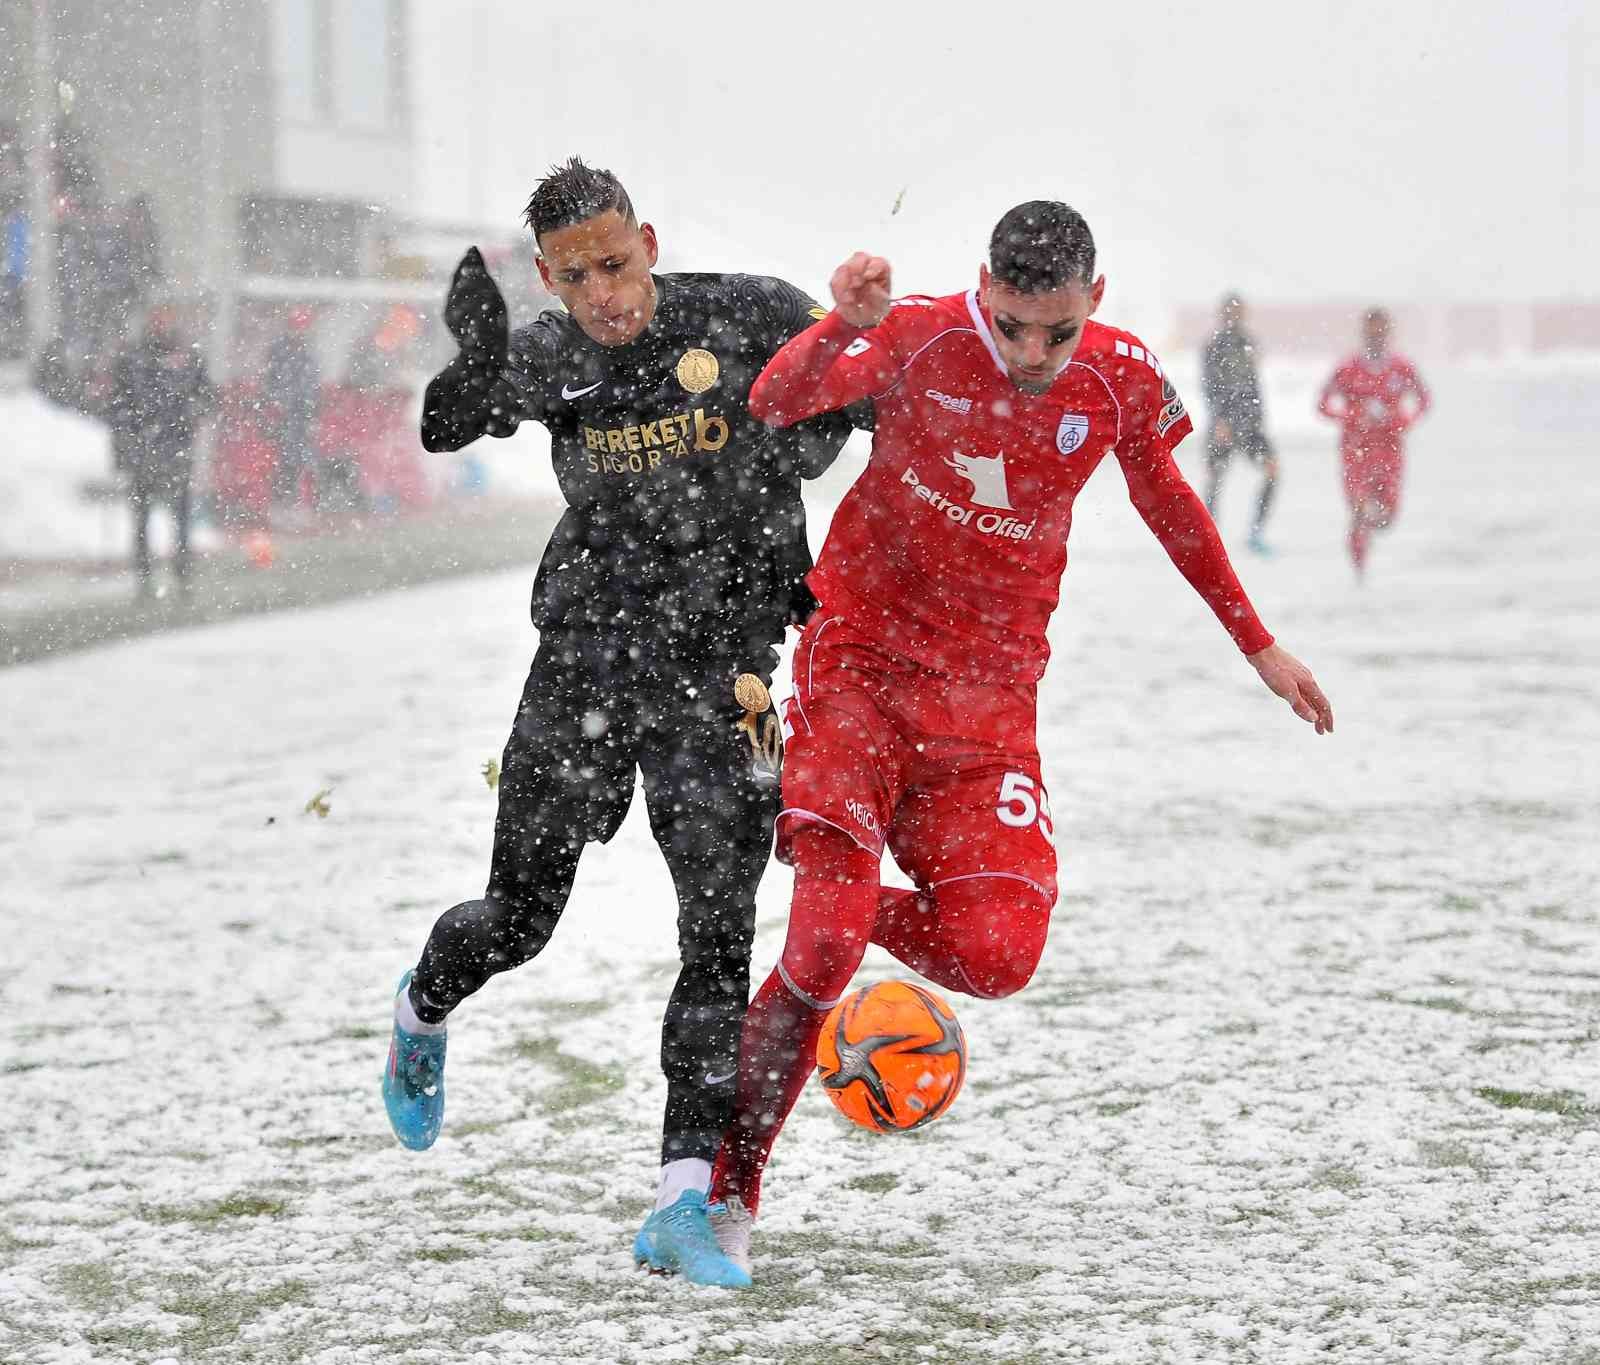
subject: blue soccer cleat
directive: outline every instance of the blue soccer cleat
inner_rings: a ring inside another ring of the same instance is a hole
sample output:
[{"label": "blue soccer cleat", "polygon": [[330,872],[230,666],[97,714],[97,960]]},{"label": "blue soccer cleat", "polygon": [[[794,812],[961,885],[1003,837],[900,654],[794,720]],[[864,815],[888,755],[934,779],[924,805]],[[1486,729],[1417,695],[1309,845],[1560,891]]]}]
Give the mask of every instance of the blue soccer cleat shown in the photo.
[{"label": "blue soccer cleat", "polygon": [[[410,1150],[425,1150],[433,1145],[441,1129],[445,1097],[443,1072],[446,1052],[446,1033],[413,1035],[395,1022],[382,1091],[391,1126],[399,1142]],[[407,971],[400,980],[397,993],[408,988],[413,972]]]},{"label": "blue soccer cleat", "polygon": [[710,1220],[704,1191],[687,1190],[669,1207],[654,1212],[647,1218],[635,1240],[634,1255],[639,1265],[659,1273],[680,1274],[693,1284],[732,1288],[749,1288],[752,1284],[751,1275],[722,1252]]}]

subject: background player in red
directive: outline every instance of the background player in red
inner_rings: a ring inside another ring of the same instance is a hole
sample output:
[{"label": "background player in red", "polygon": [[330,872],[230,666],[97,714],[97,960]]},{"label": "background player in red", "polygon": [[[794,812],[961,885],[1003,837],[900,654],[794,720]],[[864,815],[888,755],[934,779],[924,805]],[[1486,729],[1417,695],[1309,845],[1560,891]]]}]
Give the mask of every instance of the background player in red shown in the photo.
[{"label": "background player in red", "polygon": [[1429,409],[1431,398],[1410,361],[1388,349],[1393,323],[1384,308],[1371,308],[1362,317],[1362,351],[1342,362],[1327,382],[1319,401],[1319,413],[1340,423],[1344,486],[1350,513],[1349,550],[1358,578],[1363,576],[1371,534],[1392,524],[1398,511],[1403,470],[1403,433]]},{"label": "background player in red", "polygon": [[[1181,399],[1138,337],[1091,320],[1104,292],[1087,223],[1065,204],[1035,200],[1010,210],[995,228],[977,288],[964,294],[891,300],[889,262],[858,252],[833,274],[833,313],[783,346],[753,385],[751,412],[780,426],[872,397],[877,421],[870,462],[841,502],[810,583],[820,603],[797,646],[779,826],[779,854],[796,869],[786,947],[745,1017],[735,1115],[713,1168],[710,1216],[725,1254],[748,1269],[750,1232],[768,1152],[812,1068],[817,1032],[873,941],[945,989],[990,998],[1010,995],[1029,981],[1042,951],[1056,892],[1053,829],[1035,740],[1036,688],[1047,661],[1046,626],[1057,601],[1074,498],[1105,455],[1115,454],[1137,510],[1267,684],[1320,733],[1332,730],[1332,710],[1308,669],[1272,642],[1235,576],[1211,518],[1176,468],[1171,451],[1192,428]],[[878,865],[887,846],[918,889],[882,889]]]}]

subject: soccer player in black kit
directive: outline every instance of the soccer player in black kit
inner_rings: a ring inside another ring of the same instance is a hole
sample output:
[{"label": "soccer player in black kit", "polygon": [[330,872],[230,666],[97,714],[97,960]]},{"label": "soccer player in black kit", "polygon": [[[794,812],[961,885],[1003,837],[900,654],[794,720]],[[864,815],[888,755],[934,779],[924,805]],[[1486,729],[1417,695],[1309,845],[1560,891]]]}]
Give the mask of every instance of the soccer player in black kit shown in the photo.
[{"label": "soccer player in black kit", "polygon": [[652,274],[658,244],[614,175],[573,159],[540,182],[526,209],[544,285],[566,305],[509,334],[504,301],[475,248],[457,266],[444,314],[461,352],[429,385],[422,415],[422,442],[429,451],[456,450],[482,435],[509,437],[523,420],[544,423],[566,509],[545,550],[533,591],[532,616],[541,637],[503,757],[491,868],[484,896],[452,907],[436,921],[417,966],[402,977],[383,1092],[396,1137],[410,1149],[430,1147],[443,1119],[446,1016],[493,974],[522,964],[543,950],[565,907],[585,842],[610,840],[624,819],[638,768],[652,826],[676,887],[682,968],[664,1014],[661,1056],[667,1091],[658,1204],[634,1243],[636,1259],[660,1271],[692,1270],[695,1282],[746,1285],[749,1277],[720,1254],[705,1199],[711,1162],[732,1109],[758,883],[768,859],[779,792],[763,725],[740,724],[732,686],[742,673],[769,683],[786,625],[804,621],[813,603],[801,579],[811,566],[799,483],[826,470],[850,433],[851,418],[836,414],[781,432],[752,419],[746,404],[750,385],[774,352],[824,313],[803,292],[776,278],[726,274]]},{"label": "soccer player in black kit", "polygon": [[1278,464],[1275,449],[1265,430],[1265,417],[1257,366],[1257,348],[1254,336],[1245,329],[1246,305],[1238,293],[1224,296],[1218,311],[1218,323],[1202,353],[1202,391],[1211,412],[1211,427],[1206,448],[1208,476],[1205,504],[1214,519],[1217,515],[1221,484],[1234,453],[1243,455],[1261,469],[1262,479],[1256,500],[1248,544],[1251,551],[1267,557],[1272,553],[1263,533],[1277,486]]}]

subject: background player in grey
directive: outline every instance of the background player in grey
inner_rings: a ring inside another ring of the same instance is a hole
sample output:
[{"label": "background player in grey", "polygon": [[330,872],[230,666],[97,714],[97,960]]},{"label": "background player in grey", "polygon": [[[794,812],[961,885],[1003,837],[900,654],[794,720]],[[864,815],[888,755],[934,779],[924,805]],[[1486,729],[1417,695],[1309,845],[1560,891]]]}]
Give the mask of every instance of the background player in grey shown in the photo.
[{"label": "background player in grey", "polygon": [[505,301],[473,248],[454,275],[444,315],[462,351],[428,386],[422,438],[428,450],[455,450],[482,435],[509,436],[525,419],[545,424],[566,510],[545,549],[531,607],[541,637],[502,762],[492,866],[485,895],[450,908],[435,924],[416,967],[402,978],[384,1094],[396,1137],[413,1149],[431,1146],[442,1122],[445,1016],[493,975],[541,952],[565,907],[584,844],[609,841],[624,819],[638,769],[654,834],[676,886],[681,967],[663,1022],[662,1058],[667,1094],[657,1206],[634,1244],[640,1262],[679,1271],[696,1257],[696,1279],[749,1281],[719,1254],[704,1206],[711,1161],[731,1111],[753,932],[755,890],[768,860],[778,793],[731,688],[743,672],[769,682],[786,625],[803,621],[814,604],[802,579],[811,566],[799,483],[827,468],[848,436],[852,419],[834,414],[795,433],[773,431],[749,415],[746,398],[753,379],[784,342],[824,314],[809,297],[781,280],[735,274],[653,274],[658,242],[614,176],[573,159],[541,181],[526,209],[545,286],[566,305],[508,336]]},{"label": "background player in grey", "polygon": [[1206,452],[1208,477],[1204,503],[1215,520],[1223,477],[1234,454],[1244,455],[1261,469],[1262,479],[1255,503],[1248,544],[1253,553],[1270,554],[1263,532],[1277,486],[1278,469],[1276,453],[1267,435],[1258,373],[1255,340],[1245,327],[1246,307],[1238,293],[1224,296],[1218,310],[1218,324],[1204,348],[1202,360],[1202,392],[1211,416]]},{"label": "background player in grey", "polygon": [[191,565],[193,451],[201,424],[213,415],[217,402],[216,390],[207,373],[200,350],[182,328],[176,307],[163,305],[150,310],[141,339],[123,349],[112,364],[104,410],[121,467],[126,470],[134,533],[133,560],[141,598],[154,592],[149,529],[154,506],[164,503],[172,512],[176,533],[172,569],[179,591],[187,591]]}]

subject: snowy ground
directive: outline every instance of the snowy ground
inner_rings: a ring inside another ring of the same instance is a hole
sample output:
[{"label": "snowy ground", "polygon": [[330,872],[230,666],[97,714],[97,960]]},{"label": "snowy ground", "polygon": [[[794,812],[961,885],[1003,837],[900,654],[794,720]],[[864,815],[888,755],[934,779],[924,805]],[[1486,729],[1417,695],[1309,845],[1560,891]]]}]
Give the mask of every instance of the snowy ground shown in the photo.
[{"label": "snowy ground", "polygon": [[[1276,561],[1241,564],[1270,627],[1316,669],[1337,708],[1338,733],[1320,740],[1263,691],[1139,524],[1109,466],[1085,494],[1040,727],[1060,833],[1064,895],[1036,982],[1004,1003],[958,1002],[973,1055],[967,1088],[947,1119],[908,1139],[856,1133],[812,1090],[776,1151],[757,1237],[758,1289],[743,1296],[640,1277],[627,1252],[650,1193],[660,1102],[656,1026],[674,968],[670,889],[638,808],[615,844],[588,857],[568,920],[544,959],[487,987],[454,1021],[446,1134],[425,1156],[394,1146],[377,1099],[391,991],[439,909],[482,885],[494,801],[478,770],[499,749],[532,644],[522,572],[148,640],[1,673],[0,972],[0,1358],[8,1362],[841,1362],[1600,1362],[1600,755],[1599,485],[1581,424],[1514,444],[1465,403],[1418,432],[1405,512],[1362,591],[1349,581],[1330,443],[1287,448]],[[788,878],[774,866],[763,888],[757,974],[777,955]],[[1222,521],[1240,539],[1251,480],[1238,470]],[[874,949],[865,975],[902,974]],[[327,788],[325,819],[304,811]]]}]

